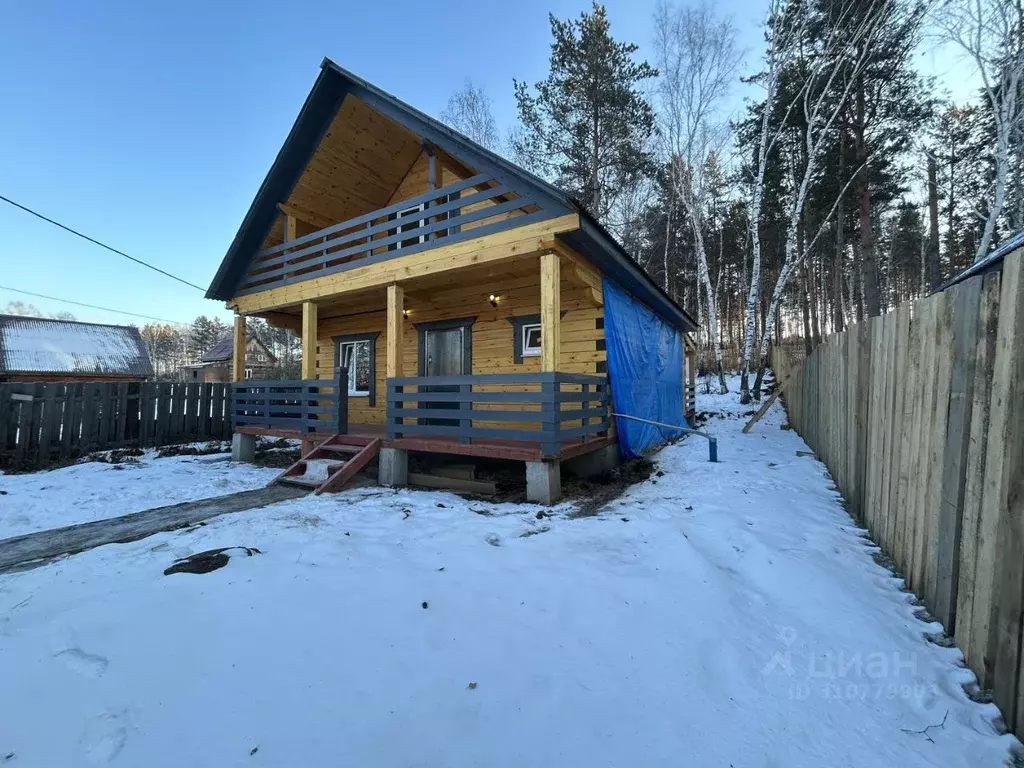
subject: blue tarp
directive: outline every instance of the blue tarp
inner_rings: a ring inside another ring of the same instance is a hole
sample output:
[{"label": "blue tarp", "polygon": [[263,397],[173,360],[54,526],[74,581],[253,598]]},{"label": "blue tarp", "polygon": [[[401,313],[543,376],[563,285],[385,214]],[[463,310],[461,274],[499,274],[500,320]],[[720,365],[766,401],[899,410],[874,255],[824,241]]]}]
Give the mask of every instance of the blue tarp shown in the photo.
[{"label": "blue tarp", "polygon": [[[683,341],[681,332],[670,326],[611,280],[604,278],[604,325],[613,410],[618,413],[687,428],[683,405]],[[621,418],[615,420],[620,450],[627,459],[640,456],[676,433],[670,429]]]}]

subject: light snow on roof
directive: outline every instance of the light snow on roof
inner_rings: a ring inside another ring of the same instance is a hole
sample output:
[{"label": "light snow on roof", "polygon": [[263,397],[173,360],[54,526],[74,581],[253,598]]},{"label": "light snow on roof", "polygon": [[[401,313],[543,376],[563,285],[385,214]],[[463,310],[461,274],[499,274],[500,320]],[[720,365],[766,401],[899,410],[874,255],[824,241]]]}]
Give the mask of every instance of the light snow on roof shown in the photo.
[{"label": "light snow on roof", "polygon": [[152,376],[152,368],[144,345],[137,329],[133,327],[104,325],[7,315],[0,315],[0,372],[41,373],[102,374]]}]

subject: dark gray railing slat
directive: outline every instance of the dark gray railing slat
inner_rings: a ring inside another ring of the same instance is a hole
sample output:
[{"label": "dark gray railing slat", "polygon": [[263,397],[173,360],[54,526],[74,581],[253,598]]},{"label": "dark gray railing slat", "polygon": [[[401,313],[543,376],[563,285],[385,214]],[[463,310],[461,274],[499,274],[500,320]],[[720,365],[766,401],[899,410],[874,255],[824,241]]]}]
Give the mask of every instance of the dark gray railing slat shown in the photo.
[{"label": "dark gray railing slat", "polygon": [[[359,241],[358,251],[379,248],[385,239],[366,241],[375,235],[408,226],[414,222],[421,222],[416,228],[408,228],[400,233],[404,239],[410,239],[425,226],[422,222],[429,220],[438,215],[491,200],[513,192],[507,186],[499,185],[463,198],[458,198],[428,209],[394,219],[390,219],[350,232],[343,232],[332,238],[324,233],[340,225],[313,234],[325,235],[320,241],[301,249],[282,253],[272,258],[265,258],[261,261],[254,261],[246,276],[254,279],[273,275],[269,268],[284,265],[289,269],[298,269],[315,264],[317,260],[298,261],[309,255],[319,253],[327,254],[328,250],[339,248],[348,243]],[[300,238],[275,247],[295,247],[299,245]],[[457,222],[460,217],[454,216],[437,223]],[[338,253],[331,253],[328,258],[338,258]],[[530,203],[523,201],[519,207]],[[268,254],[258,254],[256,259]]]},{"label": "dark gray railing slat", "polygon": [[494,179],[486,174],[479,174],[439,189],[428,192],[370,212],[322,229],[258,252],[257,258],[278,253],[285,249],[297,246],[331,234],[349,229],[374,220],[450,194],[465,189],[494,181]]},{"label": "dark gray railing slat", "polygon": [[[363,267],[402,257],[438,247],[481,237],[515,227],[520,227],[552,217],[551,211],[538,210],[524,215],[485,224],[449,234],[444,239],[436,239],[364,257],[326,266],[322,269],[290,275],[268,283],[242,285],[236,293],[239,297],[311,279],[330,275],[356,268]],[[331,258],[326,261],[335,260]]]},{"label": "dark gray railing slat", "polygon": [[[366,252],[368,244],[361,243],[328,253],[323,245],[313,246],[302,251],[286,255],[285,261],[321,252],[318,257],[295,263],[285,263],[281,266],[264,272],[247,272],[243,279],[242,288],[248,288],[255,284],[290,273],[301,272],[307,280],[320,275],[313,274],[316,270],[330,262],[344,259]],[[530,199],[518,198],[440,221],[433,221],[421,226],[392,234],[372,241],[371,250],[375,250],[440,231],[458,227],[534,204]],[[401,225],[401,218],[380,225],[383,231],[398,230]],[[447,237],[439,240],[430,239],[417,245],[438,245],[448,241]],[[408,222],[425,220],[410,216]],[[401,247],[384,253],[397,254]],[[366,258],[355,260],[364,264]],[[332,247],[328,242],[326,249]]]}]

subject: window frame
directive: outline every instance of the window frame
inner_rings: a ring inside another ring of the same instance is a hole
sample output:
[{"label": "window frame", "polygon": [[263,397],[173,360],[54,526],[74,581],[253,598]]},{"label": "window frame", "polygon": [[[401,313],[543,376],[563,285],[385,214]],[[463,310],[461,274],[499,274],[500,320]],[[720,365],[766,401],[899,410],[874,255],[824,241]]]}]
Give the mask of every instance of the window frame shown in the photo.
[{"label": "window frame", "polygon": [[350,344],[367,343],[369,347],[369,383],[368,392],[352,392],[352,384],[355,374],[355,369],[349,371],[348,397],[366,398],[369,407],[376,407],[376,341],[381,331],[369,333],[342,335],[333,337],[335,352],[335,362],[336,370],[341,368],[342,360],[342,346]]},{"label": "window frame", "polygon": [[[539,314],[516,316],[506,318],[513,328],[512,342],[513,348],[513,359],[515,364],[523,364],[525,358],[532,358],[541,356],[541,352],[524,354],[524,328],[530,326],[541,324],[541,319]],[[541,341],[541,350],[543,347],[543,335]]]},{"label": "window frame", "polygon": [[[520,353],[522,357],[537,357],[542,355],[543,342],[542,329],[541,323],[523,323],[520,327],[521,331],[520,336]],[[528,336],[534,328],[540,336],[538,345],[535,347],[528,345]]]}]

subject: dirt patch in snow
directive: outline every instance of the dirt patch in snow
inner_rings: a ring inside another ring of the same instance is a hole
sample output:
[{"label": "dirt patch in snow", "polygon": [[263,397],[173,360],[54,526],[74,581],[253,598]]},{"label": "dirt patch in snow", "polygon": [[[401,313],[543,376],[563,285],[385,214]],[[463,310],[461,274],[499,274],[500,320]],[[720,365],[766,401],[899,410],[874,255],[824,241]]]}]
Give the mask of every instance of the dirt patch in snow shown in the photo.
[{"label": "dirt patch in snow", "polygon": [[292,441],[285,439],[272,440],[263,438],[258,441],[252,463],[257,466],[272,468],[287,468],[293,464],[301,458],[301,444],[297,441]]},{"label": "dirt patch in snow", "polygon": [[138,463],[138,458],[144,455],[144,451],[136,447],[129,447],[91,454],[82,460],[88,462],[90,461],[102,463],[113,464]]},{"label": "dirt patch in snow", "polygon": [[212,441],[202,444],[193,444],[171,445],[160,447],[157,453],[158,458],[163,458],[186,455],[209,455],[213,454],[226,453],[230,451],[226,444],[221,441]]},{"label": "dirt patch in snow", "polygon": [[578,501],[572,517],[583,517],[597,515],[606,504],[622,495],[630,486],[646,481],[657,482],[656,477],[663,475],[650,460],[637,458],[624,461],[612,470],[590,478],[578,478],[567,475],[563,476],[563,495],[568,499]]}]

